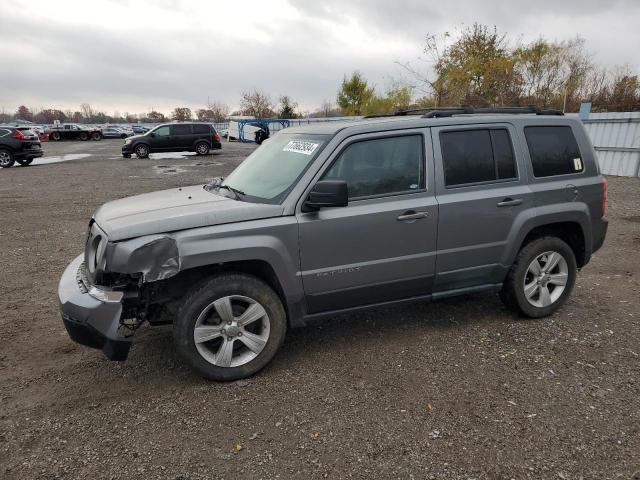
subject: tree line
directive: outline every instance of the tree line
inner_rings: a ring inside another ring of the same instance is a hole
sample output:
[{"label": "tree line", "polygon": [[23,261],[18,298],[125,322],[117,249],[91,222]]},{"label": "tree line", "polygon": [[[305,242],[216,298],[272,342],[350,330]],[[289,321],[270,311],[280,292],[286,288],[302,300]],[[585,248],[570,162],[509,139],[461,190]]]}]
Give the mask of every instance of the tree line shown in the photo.
[{"label": "tree line", "polygon": [[586,50],[584,39],[579,37],[563,41],[552,41],[542,38],[524,44],[512,41],[507,34],[500,34],[496,28],[476,23],[453,34],[427,35],[423,48],[423,56],[413,62],[396,62],[405,72],[403,80],[392,80],[382,94],[358,71],[344,77],[338,92],[337,101],[342,113],[346,115],[365,115],[389,113],[405,109],[469,105],[474,106],[522,106],[533,105],[575,113],[583,100],[592,101],[592,111],[629,111],[640,110],[640,78],[627,67],[604,68],[596,64],[591,53]]},{"label": "tree line", "polygon": [[[122,114],[115,110],[111,116],[102,111],[92,108],[90,104],[86,103],[81,104],[79,109],[74,111],[49,108],[42,108],[38,110],[33,110],[24,105],[20,106],[14,114],[0,112],[0,123],[15,120],[22,120],[45,124],[51,124],[57,121],[66,122],[96,124],[115,123],[160,123],[173,120],[178,121],[198,120],[207,122],[222,123],[232,115],[241,115],[254,116],[258,118],[276,118],[292,119],[310,115],[310,112],[301,112],[297,102],[288,95],[280,95],[277,102],[273,101],[270,95],[258,89],[250,91],[242,91],[239,110],[232,111],[227,104],[219,101],[208,102],[203,108],[193,110],[187,106],[175,107],[169,116],[153,109],[148,113],[134,114],[126,112]],[[326,101],[321,110],[312,114],[322,116],[332,116],[339,115],[339,111]]]}]

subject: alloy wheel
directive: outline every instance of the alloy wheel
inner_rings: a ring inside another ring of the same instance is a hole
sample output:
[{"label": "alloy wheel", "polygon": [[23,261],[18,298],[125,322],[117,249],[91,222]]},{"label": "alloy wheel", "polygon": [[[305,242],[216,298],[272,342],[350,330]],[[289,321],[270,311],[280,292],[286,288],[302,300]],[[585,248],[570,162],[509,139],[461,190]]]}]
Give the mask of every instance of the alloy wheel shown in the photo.
[{"label": "alloy wheel", "polygon": [[569,275],[567,262],[563,255],[556,251],[547,251],[537,256],[530,264],[525,274],[523,285],[524,289],[524,294],[528,302],[535,307],[543,308],[551,305],[559,299],[566,287]]},{"label": "alloy wheel", "polygon": [[265,347],[269,338],[270,328],[270,323],[268,315],[264,307],[257,301],[249,297],[237,295],[221,297],[205,307],[196,320],[193,335],[196,348],[200,355],[208,362],[219,367],[237,367],[247,364],[257,357]]},{"label": "alloy wheel", "polygon": [[11,156],[8,152],[4,151],[0,151],[0,167],[5,167],[10,164],[11,160]]}]

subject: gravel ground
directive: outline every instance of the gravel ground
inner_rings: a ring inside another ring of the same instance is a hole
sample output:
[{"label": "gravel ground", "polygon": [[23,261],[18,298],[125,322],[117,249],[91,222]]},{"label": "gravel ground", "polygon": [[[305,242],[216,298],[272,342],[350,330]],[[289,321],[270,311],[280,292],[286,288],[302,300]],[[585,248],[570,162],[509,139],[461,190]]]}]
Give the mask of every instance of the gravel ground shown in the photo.
[{"label": "gravel ground", "polygon": [[81,251],[90,214],[102,203],[122,196],[195,183],[230,172],[252,149],[250,145],[224,144],[222,153],[204,157],[172,155],[167,158],[122,160],[119,156],[120,141],[43,143],[48,159],[67,161],[0,170],[0,312],[0,479],[152,478],[185,479],[252,478],[580,479],[640,479],[640,213],[640,179],[609,178],[609,234],[604,247],[579,275],[574,295],[562,310],[547,320],[523,321],[510,314],[495,296],[476,295],[342,316],[291,333],[272,364],[252,379],[227,384],[206,383],[181,364],[173,349],[170,327],[140,330],[126,363],[108,362],[100,352],[76,345],[68,338],[58,314],[56,284],[67,263]]}]

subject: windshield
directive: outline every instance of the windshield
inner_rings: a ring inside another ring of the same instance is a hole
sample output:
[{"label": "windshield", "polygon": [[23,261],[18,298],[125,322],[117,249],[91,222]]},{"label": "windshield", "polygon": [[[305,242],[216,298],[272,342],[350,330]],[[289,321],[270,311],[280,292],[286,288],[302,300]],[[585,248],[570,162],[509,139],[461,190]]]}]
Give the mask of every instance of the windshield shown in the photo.
[{"label": "windshield", "polygon": [[317,156],[328,139],[328,135],[296,134],[280,133],[267,140],[238,166],[224,181],[223,185],[241,193],[243,200],[252,200],[268,203],[280,203],[298,179]]}]

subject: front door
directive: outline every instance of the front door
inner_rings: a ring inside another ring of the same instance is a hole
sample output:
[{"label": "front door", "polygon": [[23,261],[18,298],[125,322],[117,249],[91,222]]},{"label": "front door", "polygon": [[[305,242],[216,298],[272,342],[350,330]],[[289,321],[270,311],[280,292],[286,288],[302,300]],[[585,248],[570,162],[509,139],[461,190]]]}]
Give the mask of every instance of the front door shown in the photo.
[{"label": "front door", "polygon": [[170,133],[170,126],[162,126],[151,132],[155,135],[148,137],[152,152],[153,151],[166,151],[171,138]]},{"label": "front door", "polygon": [[431,151],[428,130],[415,130],[392,135],[370,134],[353,137],[344,142],[327,164],[326,169],[315,179],[346,180],[349,190],[349,206],[328,208],[314,212],[298,214],[302,276],[308,313],[317,313],[426,295],[431,292],[435,268],[435,254],[438,214],[432,183],[432,158],[425,153]]},{"label": "front door", "polygon": [[501,283],[509,267],[504,260],[516,215],[533,205],[532,194],[526,182],[526,174],[522,165],[518,169],[518,148],[513,148],[517,138],[514,127],[509,124],[486,124],[482,125],[441,127],[432,129],[436,175],[436,193],[439,206],[439,218],[437,248],[437,271],[434,293],[479,286],[487,286]]}]

